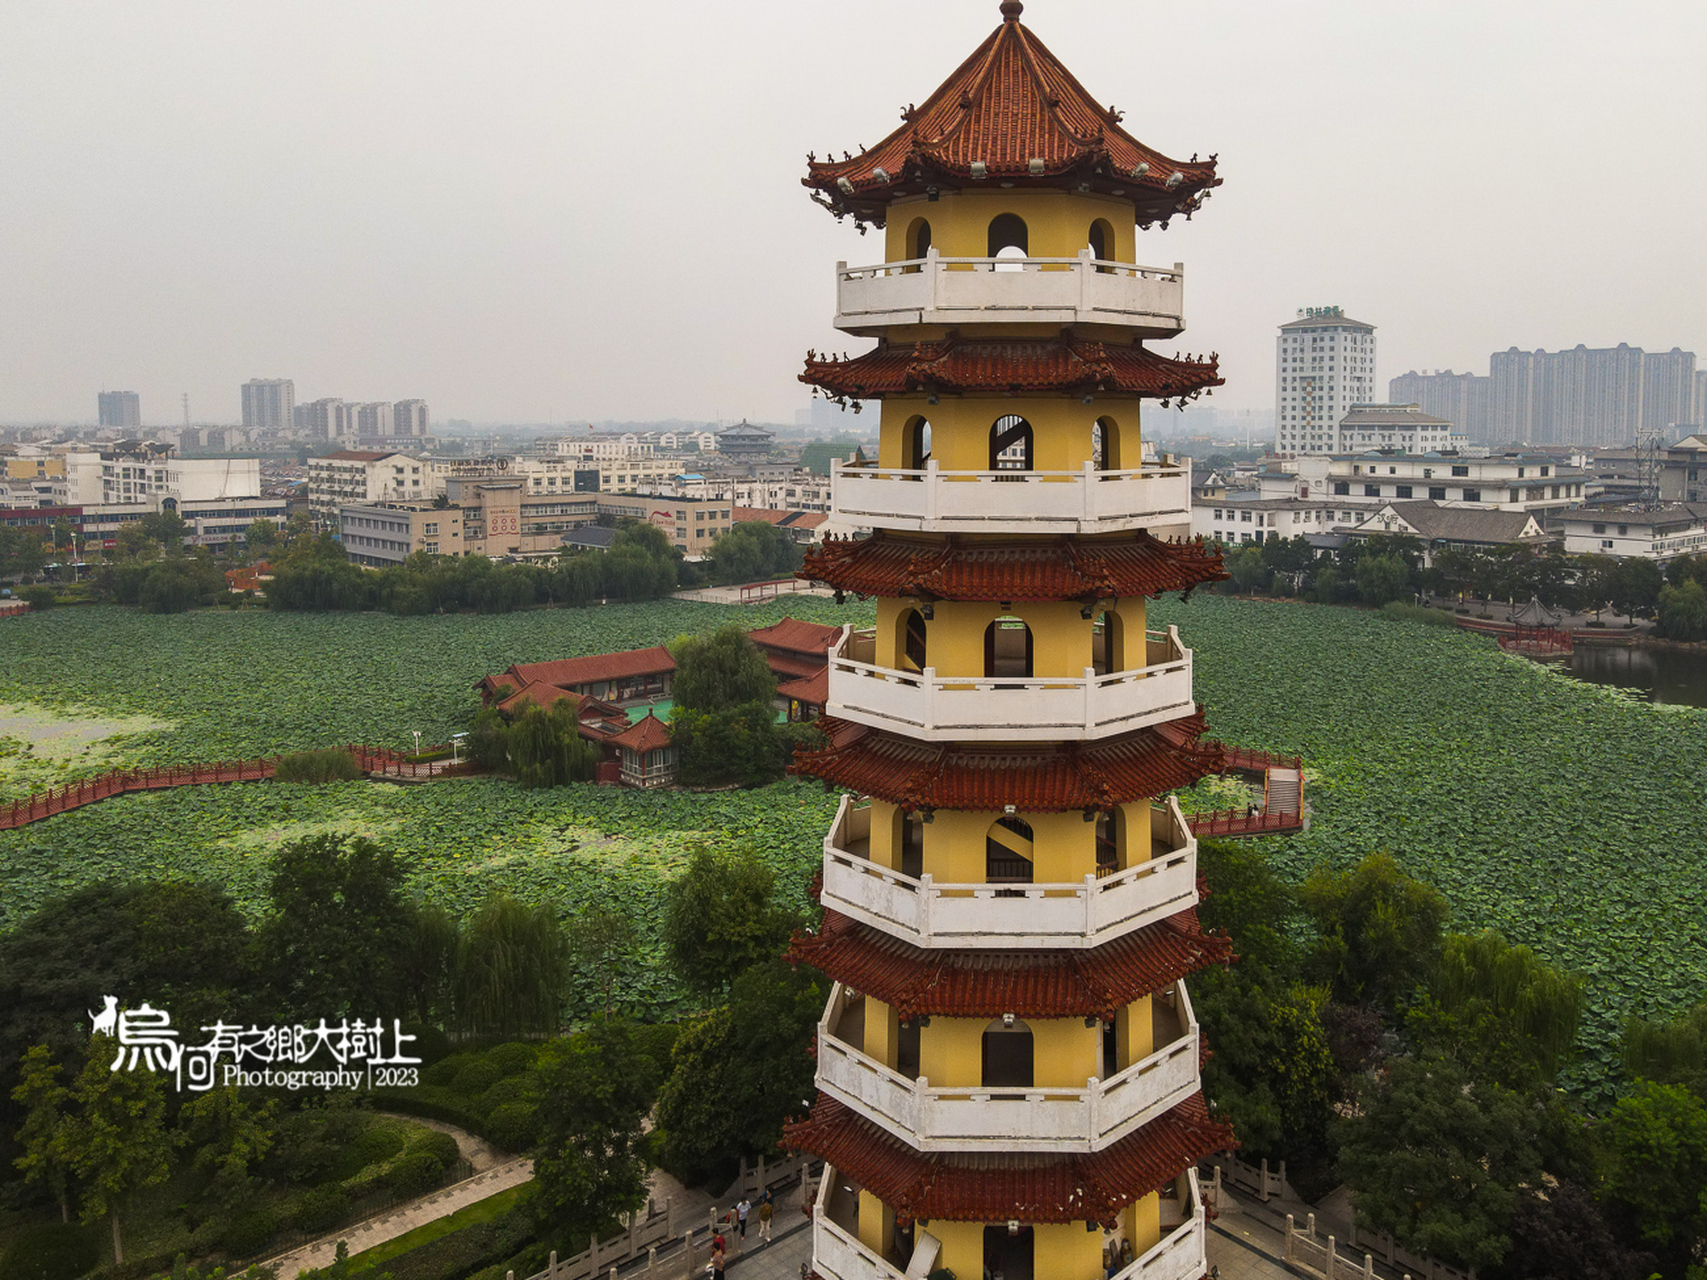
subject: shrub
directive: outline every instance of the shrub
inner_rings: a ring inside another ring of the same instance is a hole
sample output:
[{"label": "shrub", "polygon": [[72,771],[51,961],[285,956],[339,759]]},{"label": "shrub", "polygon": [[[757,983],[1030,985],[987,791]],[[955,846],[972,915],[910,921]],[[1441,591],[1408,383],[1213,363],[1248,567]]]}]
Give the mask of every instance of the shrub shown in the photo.
[{"label": "shrub", "polygon": [[392,1166],[387,1181],[399,1194],[407,1197],[423,1194],[437,1187],[448,1165],[435,1152],[426,1150],[414,1150],[405,1155]]},{"label": "shrub", "polygon": [[532,1068],[538,1053],[538,1045],[522,1042],[511,1042],[495,1046],[486,1053],[485,1060],[495,1066],[503,1077],[518,1075]]},{"label": "shrub", "polygon": [[29,603],[33,611],[42,611],[52,608],[58,601],[58,595],[52,588],[38,585],[25,588],[19,593],[22,599]]},{"label": "shrub", "polygon": [[25,1227],[16,1234],[0,1262],[0,1280],[70,1280],[94,1269],[100,1263],[100,1253],[92,1231],[79,1224],[52,1223]]},{"label": "shrub", "polygon": [[445,1057],[424,1067],[420,1076],[420,1082],[425,1085],[449,1088],[454,1087],[456,1076],[462,1068],[474,1060],[465,1053],[457,1053]]},{"label": "shrub", "polygon": [[460,1149],[454,1137],[450,1134],[430,1129],[409,1145],[409,1154],[423,1151],[433,1154],[447,1168],[460,1158]]},{"label": "shrub", "polygon": [[530,1085],[529,1078],[521,1076],[511,1076],[500,1080],[482,1094],[477,1105],[481,1112],[489,1115],[497,1109],[508,1104],[529,1102],[533,1098],[535,1091]]},{"label": "shrub", "polygon": [[362,777],[361,765],[350,752],[333,749],[293,752],[280,758],[274,778],[280,782],[303,783],[323,783],[358,779]]},{"label": "shrub", "polygon": [[279,1228],[278,1216],[270,1209],[262,1208],[237,1216],[226,1226],[220,1237],[222,1248],[233,1257],[245,1257],[262,1253]]},{"label": "shrub", "polygon": [[403,1150],[405,1144],[402,1132],[385,1125],[375,1125],[367,1129],[345,1148],[340,1164],[341,1177],[352,1177],[363,1169],[386,1160]]},{"label": "shrub", "polygon": [[303,1193],[294,1204],[291,1215],[292,1224],[300,1230],[314,1232],[329,1229],[339,1224],[350,1211],[350,1198],[337,1186],[321,1186]]},{"label": "shrub", "polygon": [[457,1091],[472,1099],[477,1098],[502,1078],[502,1073],[497,1065],[481,1057],[468,1062],[457,1071],[453,1084]]},{"label": "shrub", "polygon": [[413,1036],[414,1040],[410,1047],[412,1056],[421,1057],[423,1064],[423,1080],[431,1068],[450,1056],[452,1050],[449,1036],[437,1027],[421,1024],[405,1024],[402,1029],[405,1035]]},{"label": "shrub", "polygon": [[484,1135],[497,1146],[512,1152],[524,1151],[534,1145],[538,1135],[538,1116],[535,1104],[519,1100],[502,1104],[489,1112]]}]

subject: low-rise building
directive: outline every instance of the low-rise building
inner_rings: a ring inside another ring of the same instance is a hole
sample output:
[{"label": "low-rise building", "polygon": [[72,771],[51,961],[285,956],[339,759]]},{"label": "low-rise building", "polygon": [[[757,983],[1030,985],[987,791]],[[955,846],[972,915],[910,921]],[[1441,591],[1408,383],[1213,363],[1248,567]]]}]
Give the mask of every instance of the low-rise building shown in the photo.
[{"label": "low-rise building", "polygon": [[597,498],[597,513],[649,522],[663,530],[675,548],[690,559],[702,559],[714,540],[732,528],[732,505],[726,501],[684,497],[660,497],[601,493]]},{"label": "low-rise building", "polygon": [[1652,507],[1630,506],[1575,508],[1559,514],[1566,553],[1647,558],[1663,563],[1681,555],[1693,555],[1707,551],[1707,506],[1687,503],[1672,503]]},{"label": "low-rise building", "polygon": [[1443,550],[1490,551],[1511,546],[1527,546],[1538,549],[1558,543],[1559,538],[1544,531],[1533,512],[1447,506],[1434,501],[1388,502],[1349,530],[1348,537],[1355,542],[1374,536],[1411,536],[1422,542],[1424,567],[1432,567],[1434,556]]},{"label": "low-rise building", "polygon": [[1477,458],[1447,453],[1414,455],[1387,450],[1346,454],[1302,456],[1290,461],[1284,470],[1265,470],[1257,474],[1257,486],[1263,498],[1292,498],[1310,501],[1336,500],[1342,506],[1376,507],[1391,501],[1425,500],[1449,504],[1535,512],[1542,519],[1583,502],[1590,477],[1582,468],[1562,464],[1552,457],[1509,454]]},{"label": "low-rise building", "polygon": [[[1667,449],[1663,458],[1658,479],[1660,500],[1668,502],[1707,503],[1707,436],[1689,435]],[[1707,413],[1707,404],[1703,404],[1701,412]]]},{"label": "low-rise building", "polygon": [[1340,453],[1362,452],[1372,449],[1393,449],[1407,453],[1441,452],[1451,448],[1453,422],[1423,413],[1419,404],[1354,404],[1337,425],[1333,448],[1321,452]]},{"label": "low-rise building", "polygon": [[310,510],[322,527],[336,527],[338,510],[343,506],[393,502],[421,502],[434,497],[431,473],[422,459],[405,453],[381,450],[339,450],[307,460],[307,493]]},{"label": "low-rise building", "polygon": [[349,559],[366,567],[382,568],[403,563],[414,552],[461,557],[466,554],[462,529],[462,509],[428,503],[380,503],[350,505],[339,508],[339,539]]},{"label": "low-rise building", "polygon": [[[1354,525],[1365,513],[1351,504],[1287,498],[1266,498],[1253,491],[1224,493],[1217,497],[1194,497],[1192,501],[1192,535],[1225,545],[1232,545],[1303,536],[1321,545],[1337,545],[1341,531]],[[1331,543],[1317,540],[1335,538]]]},{"label": "low-rise building", "polygon": [[464,554],[483,554],[491,557],[516,556],[541,557],[557,555],[565,534],[597,522],[600,495],[558,492],[532,493],[524,476],[504,478],[451,477],[445,481],[445,499],[462,509]]}]

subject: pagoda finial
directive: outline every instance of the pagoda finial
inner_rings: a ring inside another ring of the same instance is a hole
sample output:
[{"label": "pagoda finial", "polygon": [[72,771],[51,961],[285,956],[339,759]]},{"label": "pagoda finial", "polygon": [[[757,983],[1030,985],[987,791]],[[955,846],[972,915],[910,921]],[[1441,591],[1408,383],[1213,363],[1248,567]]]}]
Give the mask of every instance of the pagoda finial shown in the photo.
[{"label": "pagoda finial", "polygon": [[1000,12],[1005,22],[1017,22],[1023,10],[1023,3],[1019,0],[1002,0],[1000,7]]}]

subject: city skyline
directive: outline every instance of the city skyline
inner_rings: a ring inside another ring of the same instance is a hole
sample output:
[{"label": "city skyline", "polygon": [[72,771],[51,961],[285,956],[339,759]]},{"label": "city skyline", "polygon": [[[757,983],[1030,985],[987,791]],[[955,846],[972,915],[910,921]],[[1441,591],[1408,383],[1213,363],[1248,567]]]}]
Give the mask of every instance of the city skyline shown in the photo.
[{"label": "city skyline", "polygon": [[[0,265],[15,305],[0,323],[0,422],[86,421],[98,386],[136,388],[154,426],[175,423],[186,390],[198,421],[238,421],[240,384],[278,370],[304,389],[408,385],[441,415],[483,423],[738,416],[786,423],[808,400],[796,378],[806,346],[849,348],[823,321],[832,278],[794,264],[881,257],[878,242],[821,217],[795,183],[832,134],[874,143],[917,87],[949,73],[940,53],[998,21],[993,2],[956,0],[922,11],[879,0],[857,10],[657,5],[642,48],[625,13],[521,6],[500,26],[468,6],[422,4],[409,20],[313,3],[240,11],[190,4],[169,27],[146,11],[104,4],[15,15],[0,51],[0,97],[15,125],[0,142],[12,189],[0,212]],[[1688,214],[1707,194],[1700,167],[1676,163],[1707,100],[1688,53],[1707,35],[1707,13],[1682,4],[1556,5],[1545,25],[1455,2],[1411,15],[1327,2],[1252,12],[1225,2],[1175,11],[1032,1],[1025,18],[1138,133],[1181,158],[1206,137],[1221,157],[1213,218],[1139,235],[1141,263],[1204,262],[1185,277],[1188,332],[1215,333],[1228,382],[1212,403],[1232,411],[1273,405],[1273,327],[1302,307],[1333,303],[1380,326],[1383,369],[1472,367],[1492,350],[1616,346],[1703,349],[1697,300],[1707,283]],[[1616,156],[1606,172],[1644,173],[1644,199],[1590,218],[1583,192],[1585,154]],[[827,66],[859,82],[810,122],[779,106],[815,94]],[[98,162],[129,199],[94,200],[73,154]],[[664,353],[646,339],[660,307],[694,342]],[[368,65],[374,58],[426,88],[404,96]],[[872,34],[901,29],[917,38],[864,59]],[[1406,78],[1429,85],[1429,94],[1392,94]],[[607,181],[638,158],[635,182]],[[747,226],[764,229],[755,242],[729,242]],[[1175,54],[1133,61],[1135,46]],[[1215,60],[1193,59],[1214,32]]]}]

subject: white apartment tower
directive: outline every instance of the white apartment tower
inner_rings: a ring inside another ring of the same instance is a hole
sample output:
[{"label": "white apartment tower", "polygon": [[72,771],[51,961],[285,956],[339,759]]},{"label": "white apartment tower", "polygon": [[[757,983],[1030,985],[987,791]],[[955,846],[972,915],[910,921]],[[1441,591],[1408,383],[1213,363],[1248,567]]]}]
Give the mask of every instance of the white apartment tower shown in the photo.
[{"label": "white apartment tower", "polygon": [[252,379],[241,386],[243,427],[253,430],[289,430],[294,428],[294,382],[290,379]]},{"label": "white apartment tower", "polygon": [[1335,429],[1353,405],[1375,403],[1376,345],[1374,326],[1346,318],[1339,306],[1301,309],[1296,320],[1281,326],[1277,343],[1275,454],[1283,456],[1330,452],[1335,446]]}]

